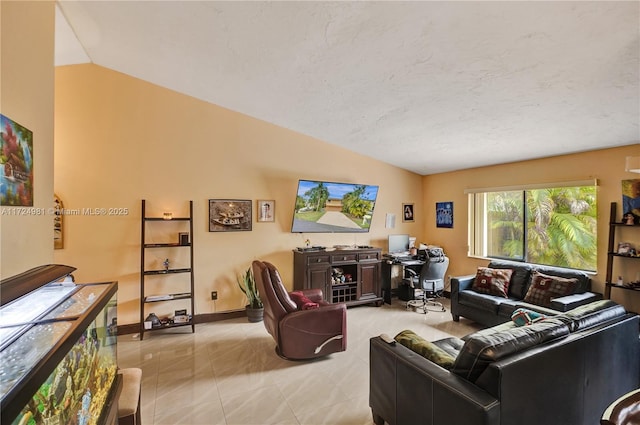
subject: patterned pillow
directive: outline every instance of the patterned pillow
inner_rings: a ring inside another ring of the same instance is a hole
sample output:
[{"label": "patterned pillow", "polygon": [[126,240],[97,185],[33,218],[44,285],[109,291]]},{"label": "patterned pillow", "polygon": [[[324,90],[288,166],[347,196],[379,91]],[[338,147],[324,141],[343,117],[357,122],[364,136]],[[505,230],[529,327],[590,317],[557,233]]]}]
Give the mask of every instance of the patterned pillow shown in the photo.
[{"label": "patterned pillow", "polygon": [[476,276],[472,286],[472,290],[481,293],[489,294],[503,297],[507,297],[508,290],[510,281],[513,271],[512,269],[494,269],[486,267],[478,267]]},{"label": "patterned pillow", "polygon": [[547,316],[537,312],[528,309],[522,308],[518,308],[512,313],[511,318],[514,323],[518,326],[530,325],[546,318]]},{"label": "patterned pillow", "polygon": [[307,310],[312,309],[319,308],[319,304],[314,302],[303,294],[302,292],[298,291],[294,291],[289,293],[290,298],[295,302],[299,310]]},{"label": "patterned pillow", "polygon": [[551,307],[551,299],[571,294],[574,292],[578,284],[578,279],[574,278],[566,278],[546,275],[535,270],[532,275],[532,282],[524,299],[525,302],[547,307]]},{"label": "patterned pillow", "polygon": [[394,336],[396,341],[430,361],[448,370],[452,367],[455,361],[455,358],[438,346],[430,342],[425,340],[410,330],[405,330]]}]

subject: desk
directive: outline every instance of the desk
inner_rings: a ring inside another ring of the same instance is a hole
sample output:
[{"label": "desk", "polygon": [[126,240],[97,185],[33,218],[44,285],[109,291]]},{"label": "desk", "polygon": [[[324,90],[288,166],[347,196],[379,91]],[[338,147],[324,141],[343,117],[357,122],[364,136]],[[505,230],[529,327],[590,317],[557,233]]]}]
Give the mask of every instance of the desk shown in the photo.
[{"label": "desk", "polygon": [[383,258],[381,271],[382,275],[382,285],[381,289],[383,300],[386,304],[391,304],[391,299],[393,294],[392,285],[392,274],[394,269],[398,267],[402,267],[401,276],[405,277],[405,269],[410,268],[419,273],[421,268],[426,263],[423,261],[414,259],[404,260],[396,260],[386,257]]}]

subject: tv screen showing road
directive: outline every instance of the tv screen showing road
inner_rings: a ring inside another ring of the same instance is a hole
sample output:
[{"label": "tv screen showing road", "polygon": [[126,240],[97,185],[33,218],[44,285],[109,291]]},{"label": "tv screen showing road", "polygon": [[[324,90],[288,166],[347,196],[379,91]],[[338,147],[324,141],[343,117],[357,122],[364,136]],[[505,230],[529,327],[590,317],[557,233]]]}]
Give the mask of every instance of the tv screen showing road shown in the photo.
[{"label": "tv screen showing road", "polygon": [[344,183],[304,180],[300,180],[298,184],[292,228],[292,233],[362,233],[369,232],[378,191],[378,186]]}]

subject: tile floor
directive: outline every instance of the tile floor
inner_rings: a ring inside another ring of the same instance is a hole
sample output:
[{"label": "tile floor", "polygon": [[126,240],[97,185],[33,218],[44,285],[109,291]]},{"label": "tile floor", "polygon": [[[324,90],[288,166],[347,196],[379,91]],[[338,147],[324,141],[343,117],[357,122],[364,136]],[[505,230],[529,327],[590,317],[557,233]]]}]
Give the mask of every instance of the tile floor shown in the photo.
[{"label": "tile floor", "polygon": [[118,336],[118,362],[120,367],[140,367],[143,371],[141,411],[143,425],[190,425],[207,424],[236,425],[258,425],[277,424],[310,425],[330,424],[335,425],[372,424],[368,400],[369,369],[368,360],[370,337],[385,333],[392,336],[404,329],[411,329],[430,340],[451,336],[462,336],[479,329],[478,325],[463,319],[458,323],[453,322],[446,302],[447,312],[430,312],[426,315],[406,310],[402,302],[394,300],[393,304],[380,307],[364,306],[349,308],[347,312],[347,351],[313,361],[297,362],[284,360],[276,355],[274,342],[261,323],[249,323],[243,318],[197,325],[193,335],[188,327],[150,333],[141,342],[136,335]]}]

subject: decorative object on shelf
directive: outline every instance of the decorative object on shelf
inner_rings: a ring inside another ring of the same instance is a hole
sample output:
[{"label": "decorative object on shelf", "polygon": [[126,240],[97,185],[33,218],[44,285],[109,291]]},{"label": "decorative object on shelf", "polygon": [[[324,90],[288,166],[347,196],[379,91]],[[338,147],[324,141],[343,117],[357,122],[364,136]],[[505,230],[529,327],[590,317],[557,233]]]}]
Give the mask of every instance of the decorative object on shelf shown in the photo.
[{"label": "decorative object on shelf", "polygon": [[163,215],[163,219],[166,220],[172,220],[173,216],[174,215],[170,212],[164,212]]},{"label": "decorative object on shelf", "polygon": [[623,218],[623,222],[627,225],[634,225],[635,223],[635,218],[632,213],[626,213]]},{"label": "decorative object on shelf", "polygon": [[640,179],[633,179],[631,180],[622,180],[622,210],[624,223],[629,224],[626,220],[630,214],[634,220],[632,224],[638,223],[640,216]]},{"label": "decorative object on shelf", "polygon": [[156,314],[152,312],[145,319],[145,323],[150,321],[152,329],[153,328],[158,328],[162,326],[162,324],[160,320]]},{"label": "decorative object on shelf", "polygon": [[275,222],[275,200],[258,200],[257,203],[258,216],[257,221],[260,222]]},{"label": "decorative object on shelf", "polygon": [[0,153],[0,186],[2,190],[0,194],[0,206],[33,206],[33,189],[34,185],[33,160],[33,132],[12,120],[4,115],[0,114]]},{"label": "decorative object on shelf", "polygon": [[436,226],[442,228],[453,228],[453,202],[436,202]]},{"label": "decorative object on shelf", "polygon": [[252,200],[211,199],[209,199],[209,232],[216,232],[239,231],[252,231]]},{"label": "decorative object on shelf", "polygon": [[408,204],[403,204],[403,222],[414,222],[414,205],[415,204],[412,203]]},{"label": "decorative object on shelf", "polygon": [[58,195],[54,194],[54,218],[53,216],[54,224],[54,249],[64,249],[63,216],[63,212],[64,208],[62,200],[60,199]]},{"label": "decorative object on shelf", "polygon": [[264,306],[260,298],[258,289],[250,266],[243,274],[237,277],[238,286],[247,298],[248,303],[246,306],[247,315],[249,322],[260,322],[263,320]]},{"label": "decorative object on shelf", "polygon": [[170,262],[168,258],[164,260],[163,263],[164,270],[167,271],[169,270]]},{"label": "decorative object on shelf", "polygon": [[617,254],[624,255],[629,255],[629,253],[631,249],[631,244],[626,242],[621,242],[618,244],[617,253]]},{"label": "decorative object on shelf", "polygon": [[188,323],[191,319],[191,317],[187,314],[187,310],[186,309],[182,309],[180,310],[175,310],[173,319],[173,323],[175,324]]},{"label": "decorative object on shelf", "polygon": [[183,246],[189,245],[189,233],[187,232],[180,232],[179,235],[179,244]]}]

